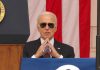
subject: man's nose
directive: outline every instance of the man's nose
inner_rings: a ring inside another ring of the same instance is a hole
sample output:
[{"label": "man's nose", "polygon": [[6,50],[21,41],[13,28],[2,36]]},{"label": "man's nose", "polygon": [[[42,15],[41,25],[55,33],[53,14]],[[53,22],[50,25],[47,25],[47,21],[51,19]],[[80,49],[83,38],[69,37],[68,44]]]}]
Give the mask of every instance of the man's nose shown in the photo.
[{"label": "man's nose", "polygon": [[50,26],[46,25],[46,29],[49,29],[49,27]]}]

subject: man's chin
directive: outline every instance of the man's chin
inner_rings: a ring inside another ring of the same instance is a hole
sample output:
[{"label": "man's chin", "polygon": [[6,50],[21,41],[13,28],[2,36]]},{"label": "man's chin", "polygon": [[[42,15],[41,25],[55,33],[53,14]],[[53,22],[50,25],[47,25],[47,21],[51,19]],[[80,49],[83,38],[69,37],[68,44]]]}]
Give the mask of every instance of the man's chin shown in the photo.
[{"label": "man's chin", "polygon": [[46,38],[50,39],[50,37],[46,36],[45,35],[44,39],[48,39]]}]

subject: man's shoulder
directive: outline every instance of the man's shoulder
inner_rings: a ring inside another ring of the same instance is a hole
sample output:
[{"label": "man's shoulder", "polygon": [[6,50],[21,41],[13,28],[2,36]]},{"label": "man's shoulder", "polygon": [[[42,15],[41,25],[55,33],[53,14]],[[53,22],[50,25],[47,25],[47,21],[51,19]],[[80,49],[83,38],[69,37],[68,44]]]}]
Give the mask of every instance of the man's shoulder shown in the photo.
[{"label": "man's shoulder", "polygon": [[60,46],[67,48],[69,47],[70,48],[74,48],[72,46],[64,43],[60,42],[56,40],[54,41]]},{"label": "man's shoulder", "polygon": [[41,44],[39,39],[31,41],[25,43],[25,47],[29,49],[30,48],[36,47],[40,45]]},{"label": "man's shoulder", "polygon": [[32,41],[25,42],[27,43],[25,44],[32,44],[39,43],[40,42],[40,38]]}]

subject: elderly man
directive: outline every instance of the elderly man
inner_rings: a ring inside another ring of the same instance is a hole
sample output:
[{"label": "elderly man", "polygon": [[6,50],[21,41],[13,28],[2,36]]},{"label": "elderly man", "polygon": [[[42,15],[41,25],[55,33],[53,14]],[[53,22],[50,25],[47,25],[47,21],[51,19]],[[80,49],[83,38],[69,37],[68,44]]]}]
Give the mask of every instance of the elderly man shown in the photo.
[{"label": "elderly man", "polygon": [[74,51],[72,47],[66,44],[61,43],[55,40],[54,37],[54,33],[56,32],[57,28],[57,18],[55,14],[51,12],[46,12],[42,13],[38,18],[37,25],[38,30],[40,33],[40,38],[34,41],[31,41],[26,43],[24,48],[23,51],[23,57],[34,58],[73,58],[74,56]]}]

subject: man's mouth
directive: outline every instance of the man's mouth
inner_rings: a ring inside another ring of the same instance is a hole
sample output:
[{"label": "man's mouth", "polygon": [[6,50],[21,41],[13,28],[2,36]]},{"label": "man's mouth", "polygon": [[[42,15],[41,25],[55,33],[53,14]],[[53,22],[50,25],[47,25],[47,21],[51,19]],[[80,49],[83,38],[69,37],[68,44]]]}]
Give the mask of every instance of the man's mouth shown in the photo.
[{"label": "man's mouth", "polygon": [[46,35],[49,35],[51,33],[49,32],[45,32]]}]

